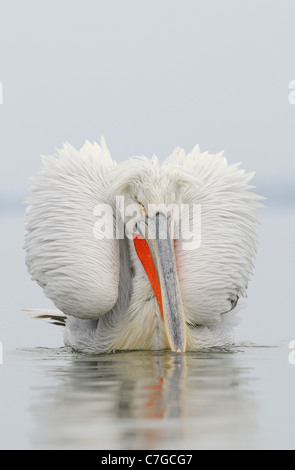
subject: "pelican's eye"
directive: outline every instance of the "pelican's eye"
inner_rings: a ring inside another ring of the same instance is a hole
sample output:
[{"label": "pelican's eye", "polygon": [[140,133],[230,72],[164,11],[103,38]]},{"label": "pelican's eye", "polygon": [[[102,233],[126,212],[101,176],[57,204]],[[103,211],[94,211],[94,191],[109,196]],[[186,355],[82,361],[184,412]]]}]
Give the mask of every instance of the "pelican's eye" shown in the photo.
[{"label": "pelican's eye", "polygon": [[139,205],[142,213],[145,215],[146,214],[146,210],[144,206],[141,202],[138,202]]}]

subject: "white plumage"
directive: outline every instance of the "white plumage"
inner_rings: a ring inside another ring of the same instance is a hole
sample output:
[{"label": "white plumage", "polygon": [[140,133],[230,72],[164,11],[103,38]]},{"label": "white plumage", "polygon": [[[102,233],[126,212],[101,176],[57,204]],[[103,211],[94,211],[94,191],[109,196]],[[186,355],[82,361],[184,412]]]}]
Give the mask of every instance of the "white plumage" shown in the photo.
[{"label": "white plumage", "polygon": [[[183,149],[178,148],[161,165],[157,158],[134,157],[118,165],[113,161],[102,137],[100,145],[87,142],[79,151],[67,144],[53,156],[43,157],[43,168],[35,178],[27,202],[29,206],[26,213],[26,263],[33,280],[43,287],[45,293],[66,316],[65,343],[81,351],[96,352],[115,349],[160,349],[172,347],[175,326],[178,320],[170,325],[166,312],[163,320],[154,291],[144,268],[137,255],[133,241],[126,238],[97,240],[92,233],[96,218],[93,214],[95,205],[105,203],[114,207],[116,195],[124,195],[126,203],[142,203],[145,208],[150,204],[201,204],[201,246],[192,250],[184,250],[181,238],[175,241],[176,286],[183,309],[186,349],[228,345],[233,342],[233,333],[228,317],[240,297],[244,297],[252,271],[256,248],[256,218],[254,214],[260,198],[251,192],[249,184],[253,174],[247,174],[236,165],[229,165],[222,153],[214,155],[201,153],[197,145],[187,156]],[[161,291],[165,302],[165,294],[161,283]]]}]

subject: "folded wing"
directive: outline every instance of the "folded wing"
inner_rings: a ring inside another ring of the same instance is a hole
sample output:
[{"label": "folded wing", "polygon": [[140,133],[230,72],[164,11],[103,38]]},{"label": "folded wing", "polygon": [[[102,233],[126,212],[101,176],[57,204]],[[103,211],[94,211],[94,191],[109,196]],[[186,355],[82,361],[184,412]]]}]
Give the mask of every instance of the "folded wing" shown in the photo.
[{"label": "folded wing", "polygon": [[33,185],[26,201],[29,205],[25,215],[26,238],[25,246],[27,267],[32,277],[44,290],[46,296],[52,300],[58,309],[68,315],[88,319],[96,319],[110,310],[117,301],[119,278],[119,245],[116,239],[99,239],[94,236],[94,228],[97,218],[94,214],[94,209],[97,205],[110,203],[107,196],[111,181],[111,173],[116,164],[111,158],[103,138],[100,145],[86,142],[79,152],[67,143],[52,156],[43,158],[43,167],[39,174],[33,178]]},{"label": "folded wing", "polygon": [[[180,239],[176,241],[176,254],[179,273],[179,278],[186,317],[193,325],[209,325],[218,322],[221,314],[228,312],[237,305],[238,298],[246,295],[247,286],[252,273],[253,261],[256,251],[256,230],[257,220],[253,212],[259,205],[257,201],[260,198],[250,191],[249,182],[253,175],[239,169],[239,165],[229,165],[226,159],[221,153],[214,155],[202,153],[197,146],[192,152],[186,155],[182,149],[178,149],[166,160],[165,164],[175,166],[195,177],[195,182],[189,185],[184,190],[182,201],[190,207],[189,213],[191,240]],[[193,205],[198,207],[193,221]],[[195,247],[190,242],[195,242]]]}]

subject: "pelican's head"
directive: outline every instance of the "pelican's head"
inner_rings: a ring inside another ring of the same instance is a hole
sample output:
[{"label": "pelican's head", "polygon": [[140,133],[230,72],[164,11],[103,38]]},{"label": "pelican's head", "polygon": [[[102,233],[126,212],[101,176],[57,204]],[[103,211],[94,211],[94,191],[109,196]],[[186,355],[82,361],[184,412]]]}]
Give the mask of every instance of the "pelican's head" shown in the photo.
[{"label": "pelican's head", "polygon": [[174,238],[179,222],[179,208],[182,201],[182,194],[188,182],[192,180],[191,176],[172,166],[161,167],[156,156],[149,160],[144,157],[131,159],[132,164],[125,163],[118,166],[119,182],[114,184],[114,193],[124,198],[124,222],[127,236],[133,240],[134,246],[139,259],[146,272],[154,292],[165,327],[168,341],[172,351],[180,353],[186,351],[186,326],[177,272],[177,268],[175,255]]}]

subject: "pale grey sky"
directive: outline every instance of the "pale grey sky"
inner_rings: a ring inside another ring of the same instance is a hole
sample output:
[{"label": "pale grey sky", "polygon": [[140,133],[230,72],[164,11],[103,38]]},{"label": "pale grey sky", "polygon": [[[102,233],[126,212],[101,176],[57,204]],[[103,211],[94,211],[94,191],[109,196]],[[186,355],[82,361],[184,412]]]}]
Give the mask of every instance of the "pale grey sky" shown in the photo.
[{"label": "pale grey sky", "polygon": [[224,149],[231,162],[241,161],[247,170],[257,172],[256,183],[261,187],[265,184],[275,192],[292,185],[295,173],[295,106],[289,103],[289,82],[295,79],[294,47],[295,43],[295,0],[274,1],[257,0],[88,0],[0,0],[0,80],[3,85],[3,102],[0,106],[0,194],[8,199],[14,195],[24,195],[29,184],[28,177],[40,170],[40,154],[50,154],[66,140],[79,148],[86,139],[97,140],[103,133],[113,157],[119,160],[135,154],[158,155],[161,159],[167,156],[177,144],[189,151],[197,142],[205,150],[215,152]]}]

